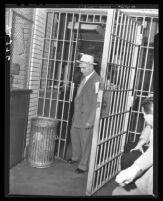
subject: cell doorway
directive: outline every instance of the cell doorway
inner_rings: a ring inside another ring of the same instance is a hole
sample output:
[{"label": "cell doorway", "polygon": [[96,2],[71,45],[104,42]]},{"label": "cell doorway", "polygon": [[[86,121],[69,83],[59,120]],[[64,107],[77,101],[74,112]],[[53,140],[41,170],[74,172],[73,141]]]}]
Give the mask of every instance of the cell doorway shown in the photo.
[{"label": "cell doorway", "polygon": [[38,116],[58,119],[57,136],[55,151],[55,156],[65,160],[67,148],[70,142],[70,131],[73,113],[73,102],[81,77],[80,67],[76,64],[76,60],[80,58],[80,53],[92,54],[96,58],[95,62],[99,64],[95,69],[100,75],[100,68],[102,56],[106,23],[107,16],[105,13],[101,14],[99,13],[93,14],[74,12],[51,10],[53,11],[47,11],[47,16],[44,40],[44,45],[42,59],[42,67],[41,71],[39,95],[38,106]]}]

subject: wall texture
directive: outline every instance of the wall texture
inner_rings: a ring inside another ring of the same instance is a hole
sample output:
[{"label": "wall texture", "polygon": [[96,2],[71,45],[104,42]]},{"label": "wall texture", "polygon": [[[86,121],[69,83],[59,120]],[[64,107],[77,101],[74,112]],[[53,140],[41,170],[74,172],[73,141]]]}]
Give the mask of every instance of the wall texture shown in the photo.
[{"label": "wall texture", "polygon": [[[28,88],[33,90],[33,92],[30,97],[29,112],[27,129],[26,142],[26,147],[28,146],[29,142],[31,126],[31,118],[37,116],[38,100],[38,96],[40,84],[40,77],[42,61],[43,47],[44,41],[44,37],[46,21],[46,9],[38,8],[36,9],[35,10],[34,22],[33,31],[32,43],[31,54],[31,59],[30,68],[29,79]],[[26,149],[25,152],[26,154]]]}]

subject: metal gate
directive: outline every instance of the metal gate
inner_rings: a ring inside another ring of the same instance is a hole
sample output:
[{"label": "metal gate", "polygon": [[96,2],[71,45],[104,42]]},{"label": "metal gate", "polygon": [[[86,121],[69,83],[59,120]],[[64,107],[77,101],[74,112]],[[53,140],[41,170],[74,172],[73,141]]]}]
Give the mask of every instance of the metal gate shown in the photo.
[{"label": "metal gate", "polygon": [[127,132],[129,115],[130,113],[130,107],[132,104],[132,96],[134,80],[139,49],[139,43],[141,27],[133,20],[119,10],[111,9],[108,12],[106,26],[101,69],[101,78],[97,100],[97,104],[95,122],[93,133],[92,146],[91,151],[89,168],[86,192],[86,195],[91,195],[95,192],[116,175],[120,169],[120,160]]},{"label": "metal gate", "polygon": [[[99,60],[101,59],[104,40],[104,34],[105,32],[103,27],[106,23],[106,11],[94,11],[94,9],[90,10],[76,9],[48,9],[47,13],[47,17],[44,41],[44,44],[42,60],[42,68],[40,80],[40,85],[38,107],[38,116],[42,116],[56,119],[59,121],[57,133],[58,137],[56,141],[56,149],[55,153],[56,157],[64,158],[65,156],[67,144],[69,137],[69,133],[71,124],[71,120],[73,112],[73,98],[75,95],[77,86],[80,82],[80,75],[79,68],[77,67],[75,62],[78,57],[78,52],[81,52],[85,49],[84,46],[90,44],[90,52],[95,51],[91,47],[96,47],[98,53],[100,53]],[[93,40],[93,34],[100,38],[99,40]],[[101,42],[101,38],[103,39]]]}]

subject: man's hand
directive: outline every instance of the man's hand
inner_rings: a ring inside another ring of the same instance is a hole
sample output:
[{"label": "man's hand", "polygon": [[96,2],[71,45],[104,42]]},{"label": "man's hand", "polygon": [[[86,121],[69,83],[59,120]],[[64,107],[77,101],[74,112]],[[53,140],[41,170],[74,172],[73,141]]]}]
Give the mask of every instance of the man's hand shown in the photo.
[{"label": "man's hand", "polygon": [[136,177],[138,172],[139,172],[140,168],[134,164],[135,165],[133,165],[130,167],[120,172],[116,177],[115,181],[118,183],[122,186],[124,186],[132,182]]},{"label": "man's hand", "polygon": [[87,122],[85,128],[88,129],[92,128],[93,126],[93,125]]},{"label": "man's hand", "polygon": [[130,150],[130,152],[137,150],[140,150],[142,154],[143,153],[144,153],[142,146],[136,146],[136,147]]}]

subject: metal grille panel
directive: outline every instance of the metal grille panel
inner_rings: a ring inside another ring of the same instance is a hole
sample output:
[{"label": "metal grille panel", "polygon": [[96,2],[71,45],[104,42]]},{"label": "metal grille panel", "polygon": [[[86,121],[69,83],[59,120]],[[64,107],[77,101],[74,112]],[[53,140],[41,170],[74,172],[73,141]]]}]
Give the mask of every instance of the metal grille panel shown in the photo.
[{"label": "metal grille panel", "polygon": [[[80,12],[69,12],[69,10],[65,11],[57,9],[47,11],[47,18],[45,35],[44,40],[44,46],[42,60],[42,68],[41,75],[39,96],[38,111],[38,115],[56,119],[59,121],[57,133],[58,135],[58,139],[56,142],[56,156],[63,158],[65,157],[67,142],[69,135],[70,125],[72,114],[72,101],[75,94],[75,90],[78,85],[80,80],[77,80],[77,83],[74,83],[75,78],[79,70],[76,67],[75,61],[78,56],[78,52],[82,52],[85,43],[92,43],[90,46],[90,52],[92,47],[95,43],[101,43],[100,39],[95,41],[90,38],[88,33],[85,33],[84,38],[82,31],[86,29],[85,27],[90,28],[89,24],[94,25],[98,27],[98,34],[103,34],[103,29],[99,26],[105,25],[106,21],[106,15],[90,14],[82,13],[82,9]],[[87,30],[91,32],[93,30]]]},{"label": "metal grille panel", "polygon": [[139,31],[138,24],[133,20],[118,10],[111,11],[108,11],[108,18],[105,36],[102,65],[101,74],[102,81],[101,81],[99,89],[97,106],[95,123],[93,136],[89,170],[86,195],[91,195],[117,174],[120,169],[120,160],[127,132],[130,109],[131,104],[129,104],[133,89],[133,85],[136,67],[136,60],[138,53],[138,46],[136,43],[137,38],[136,37]]},{"label": "metal grille panel", "polygon": [[154,64],[154,38],[155,34],[159,32],[158,28],[159,24],[158,18],[154,17],[150,17],[146,16],[142,17],[136,17],[132,16],[132,18],[142,25],[142,41],[140,47],[140,52],[138,60],[138,67],[137,71],[135,87],[134,88],[134,104],[132,108],[129,124],[129,131],[128,135],[126,139],[126,143],[129,141],[137,141],[145,125],[144,119],[141,110],[141,103],[144,98],[154,94],[153,86]]}]

